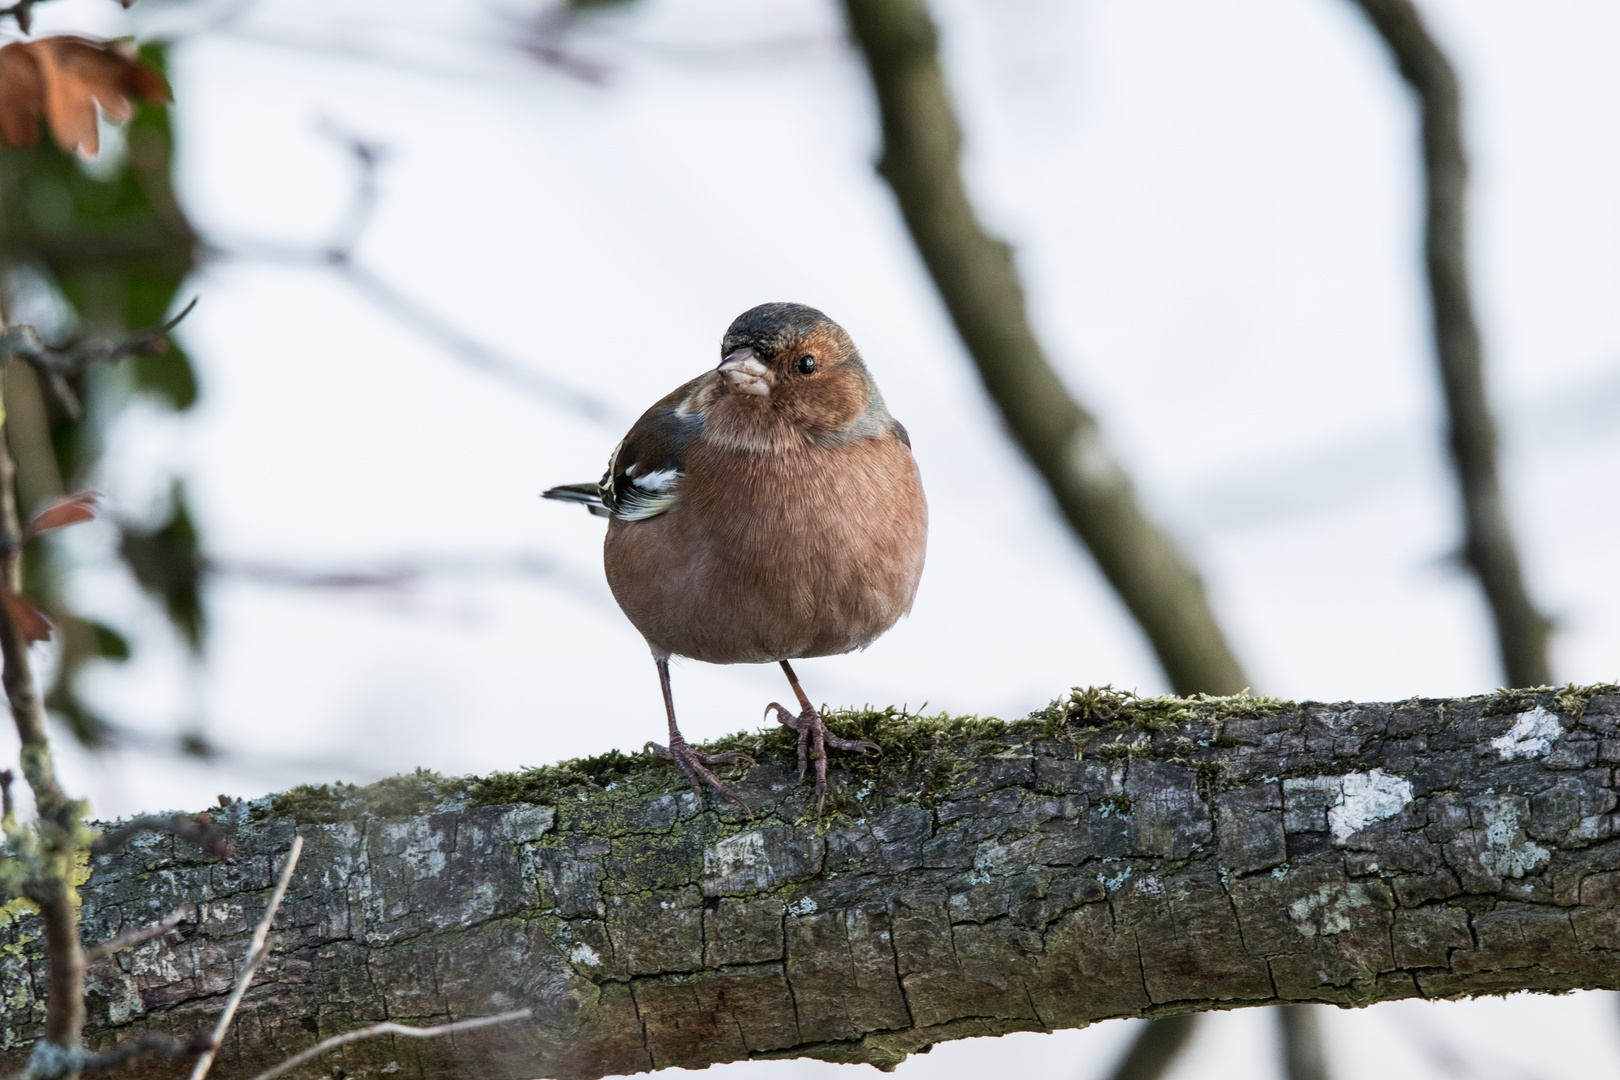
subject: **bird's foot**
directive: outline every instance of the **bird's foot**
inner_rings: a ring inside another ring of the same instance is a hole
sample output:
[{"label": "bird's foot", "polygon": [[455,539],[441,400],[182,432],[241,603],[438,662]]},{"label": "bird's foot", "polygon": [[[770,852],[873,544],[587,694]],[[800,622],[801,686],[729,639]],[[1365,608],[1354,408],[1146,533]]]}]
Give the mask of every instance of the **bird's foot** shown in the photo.
[{"label": "bird's foot", "polygon": [[749,755],[739,752],[709,754],[694,750],[682,739],[676,737],[668,747],[650,741],[645,745],[656,757],[673,762],[689,780],[700,809],[703,803],[702,783],[707,783],[721,796],[738,806],[752,817],[752,812],[746,804],[715,776],[710,766],[743,763],[751,766],[757,763]]},{"label": "bird's foot", "polygon": [[883,753],[878,745],[869,741],[844,739],[832,733],[815,709],[808,705],[796,716],[779,703],[773,701],[765,710],[767,718],[774,712],[776,721],[798,732],[798,751],[799,781],[803,783],[810,760],[815,762],[817,813],[821,811],[827,793],[827,760],[825,748],[829,746],[839,749]]}]

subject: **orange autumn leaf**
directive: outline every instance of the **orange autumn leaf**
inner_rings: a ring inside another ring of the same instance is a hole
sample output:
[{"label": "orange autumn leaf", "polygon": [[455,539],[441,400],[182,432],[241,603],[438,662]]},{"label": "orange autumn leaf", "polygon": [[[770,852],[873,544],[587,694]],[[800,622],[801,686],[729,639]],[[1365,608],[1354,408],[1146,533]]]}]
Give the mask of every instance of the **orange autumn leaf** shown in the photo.
[{"label": "orange autumn leaf", "polygon": [[160,75],[131,53],[75,35],[60,35],[10,43],[0,48],[0,133],[12,146],[32,146],[38,142],[40,117],[48,122],[56,142],[69,152],[82,148],[88,156],[98,153],[97,104],[117,123],[131,119],[135,100],[168,101],[170,91]]},{"label": "orange autumn leaf", "polygon": [[52,624],[33,602],[0,586],[0,604],[3,604],[7,615],[12,623],[21,633],[29,644],[49,640],[53,631]]},{"label": "orange autumn leaf", "polygon": [[92,519],[95,514],[99,493],[92,491],[84,491],[62,498],[40,510],[27,525],[24,531],[25,540],[56,529]]}]

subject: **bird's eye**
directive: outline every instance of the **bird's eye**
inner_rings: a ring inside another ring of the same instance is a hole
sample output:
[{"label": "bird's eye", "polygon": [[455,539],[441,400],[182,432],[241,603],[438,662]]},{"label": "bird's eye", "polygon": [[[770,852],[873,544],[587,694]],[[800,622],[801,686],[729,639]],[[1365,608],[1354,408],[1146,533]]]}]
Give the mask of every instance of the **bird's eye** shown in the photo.
[{"label": "bird's eye", "polygon": [[810,355],[803,355],[797,362],[797,369],[801,375],[811,375],[816,369],[816,362],[814,357]]}]

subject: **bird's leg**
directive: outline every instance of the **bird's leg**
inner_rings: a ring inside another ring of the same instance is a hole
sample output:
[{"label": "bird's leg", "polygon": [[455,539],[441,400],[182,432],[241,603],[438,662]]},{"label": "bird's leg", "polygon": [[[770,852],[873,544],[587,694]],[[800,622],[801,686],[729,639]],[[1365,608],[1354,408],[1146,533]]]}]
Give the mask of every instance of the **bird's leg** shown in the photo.
[{"label": "bird's leg", "polygon": [[734,794],[714,775],[709,766],[742,762],[754,765],[754,760],[747,754],[732,752],[711,755],[694,750],[689,746],[678,728],[673,703],[668,662],[667,658],[655,657],[669,724],[669,747],[649,741],[646,745],[657,757],[671,761],[679,767],[689,781],[700,808],[703,802],[701,784],[706,782],[719,794],[752,815],[746,804]]},{"label": "bird's leg", "polygon": [[772,702],[765,711],[769,716],[773,711],[778,722],[797,731],[799,735],[798,748],[799,780],[804,780],[809,760],[815,761],[817,808],[819,814],[826,797],[827,784],[826,775],[827,771],[826,746],[831,746],[838,749],[882,752],[877,744],[862,740],[846,740],[832,733],[811,704],[788,661],[779,661],[801,706],[801,712],[795,716],[779,703]]}]

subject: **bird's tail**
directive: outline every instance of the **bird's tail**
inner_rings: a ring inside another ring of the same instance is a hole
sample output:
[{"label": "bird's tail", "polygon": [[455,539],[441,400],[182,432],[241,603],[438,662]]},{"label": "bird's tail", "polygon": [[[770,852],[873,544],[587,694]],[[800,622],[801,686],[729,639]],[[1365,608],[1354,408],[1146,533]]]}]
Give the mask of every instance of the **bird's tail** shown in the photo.
[{"label": "bird's tail", "polygon": [[610,510],[603,504],[600,485],[594,482],[556,486],[541,493],[543,498],[583,505],[593,515],[604,517],[612,516]]}]

